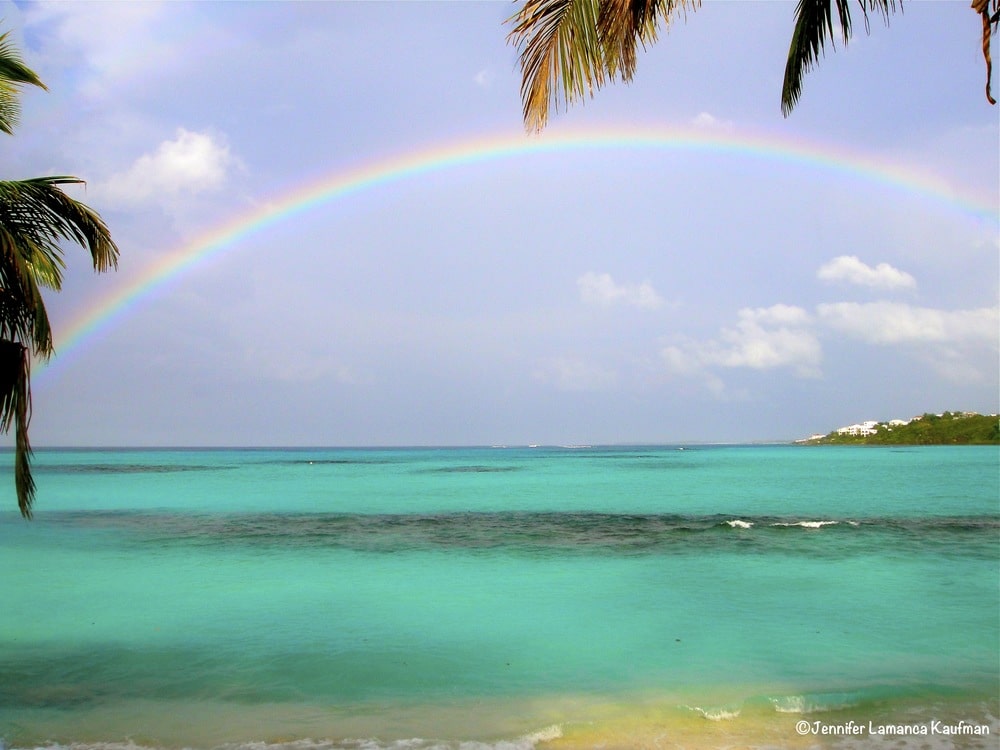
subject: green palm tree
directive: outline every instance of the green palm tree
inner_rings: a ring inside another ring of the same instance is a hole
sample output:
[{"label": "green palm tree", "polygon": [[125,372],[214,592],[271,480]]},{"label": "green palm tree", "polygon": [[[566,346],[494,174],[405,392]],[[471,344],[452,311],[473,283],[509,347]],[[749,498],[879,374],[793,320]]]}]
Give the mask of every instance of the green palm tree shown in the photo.
[{"label": "green palm tree", "polygon": [[[52,333],[41,292],[42,287],[60,290],[64,265],[61,243],[66,240],[84,247],[90,252],[95,270],[104,271],[117,264],[118,250],[107,227],[96,212],[63,193],[61,185],[82,183],[78,178],[65,176],[50,176],[17,181],[0,181],[0,430],[8,433],[13,426],[15,435],[15,486],[20,513],[30,519],[35,487],[31,472],[31,450],[28,434],[31,411],[30,370],[32,356],[45,360],[53,354]],[[37,75],[25,66],[4,33],[0,37],[0,131],[11,134],[17,121],[19,85],[27,84],[44,87]]]},{"label": "green palm tree", "polygon": [[[701,0],[526,0],[520,11],[507,21],[514,25],[507,39],[519,49],[522,73],[522,94],[525,127],[536,132],[546,125],[550,109],[573,102],[617,78],[627,83],[634,74],[638,49],[656,41],[659,28],[698,8]],[[781,97],[781,110],[786,117],[800,98],[804,74],[815,65],[827,42],[834,44],[839,36],[846,46],[852,34],[850,0],[798,0]],[[983,18],[983,52],[986,64],[986,96],[991,105],[996,103],[990,92],[991,73],[990,38],[1000,22],[1000,0],[973,0],[971,8]],[[897,10],[897,0],[857,0],[867,29],[871,13],[886,19]]]}]

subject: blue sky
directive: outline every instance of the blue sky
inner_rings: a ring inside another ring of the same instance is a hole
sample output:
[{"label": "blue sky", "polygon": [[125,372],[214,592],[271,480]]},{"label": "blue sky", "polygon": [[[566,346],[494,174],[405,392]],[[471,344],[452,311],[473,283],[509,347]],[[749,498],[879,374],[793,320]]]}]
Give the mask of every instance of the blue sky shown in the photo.
[{"label": "blue sky", "polygon": [[80,197],[104,215],[122,251],[119,272],[94,277],[79,249],[69,248],[65,289],[48,303],[57,334],[175,249],[326,174],[476,138],[558,138],[560,134],[633,128],[674,129],[801,143],[918,173],[994,211],[991,219],[938,196],[911,193],[847,172],[725,153],[581,149],[440,170],[323,204],[243,239],[236,247],[173,278],[34,378],[33,442],[37,445],[413,445],[784,440],[856,422],[944,410],[998,411],[999,110],[985,103],[979,20],[964,2],[911,2],[885,26],[878,18],[808,74],[801,103],[787,120],[779,112],[779,94],[794,2],[707,2],[641,56],[635,78],[554,116],[545,134],[526,136],[521,125],[517,60],[503,21],[519,6],[503,2],[3,3],[0,18],[50,91],[25,91],[20,131],[5,141],[5,177],[71,173],[88,180]]}]

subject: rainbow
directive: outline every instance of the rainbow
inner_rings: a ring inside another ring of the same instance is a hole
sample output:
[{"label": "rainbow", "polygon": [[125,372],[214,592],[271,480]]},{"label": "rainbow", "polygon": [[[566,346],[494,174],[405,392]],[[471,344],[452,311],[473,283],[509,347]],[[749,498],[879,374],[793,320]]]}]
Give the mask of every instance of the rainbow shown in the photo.
[{"label": "rainbow", "polygon": [[958,192],[939,177],[904,164],[886,162],[842,148],[712,129],[683,129],[659,127],[567,132],[533,137],[522,134],[493,135],[428,147],[343,168],[299,186],[285,194],[219,224],[168,253],[149,266],[141,276],[76,316],[57,340],[57,361],[81,347],[90,337],[127,315],[147,295],[209,259],[239,250],[242,239],[328,203],[392,183],[415,179],[426,174],[539,154],[603,150],[701,152],[794,165],[823,172],[832,172],[948,204],[992,225],[998,218],[998,207],[976,197]]}]

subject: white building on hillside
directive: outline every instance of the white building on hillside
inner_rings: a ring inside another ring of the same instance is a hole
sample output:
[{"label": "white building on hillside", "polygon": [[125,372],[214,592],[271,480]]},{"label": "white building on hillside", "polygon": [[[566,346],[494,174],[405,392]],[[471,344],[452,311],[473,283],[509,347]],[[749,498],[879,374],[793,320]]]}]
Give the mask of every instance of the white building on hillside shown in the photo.
[{"label": "white building on hillside", "polygon": [[862,423],[839,428],[836,432],[841,435],[860,436],[876,435],[878,422],[874,421],[866,421]]}]

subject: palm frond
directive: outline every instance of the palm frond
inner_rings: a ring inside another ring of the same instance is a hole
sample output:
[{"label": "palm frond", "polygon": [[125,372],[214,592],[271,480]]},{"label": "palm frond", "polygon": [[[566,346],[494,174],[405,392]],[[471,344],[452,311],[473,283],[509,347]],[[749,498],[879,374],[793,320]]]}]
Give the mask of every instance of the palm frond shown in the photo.
[{"label": "palm frond", "polygon": [[28,426],[31,414],[30,373],[30,361],[27,348],[15,341],[0,339],[0,431],[7,433],[13,425],[15,433],[15,486],[19,509],[23,517],[30,519],[36,489],[31,470],[31,448],[28,436]]},{"label": "palm frond", "polygon": [[[795,13],[795,21],[784,76],[781,104],[783,114],[787,117],[801,95],[803,75],[817,62],[824,49],[828,37],[834,44],[833,16],[830,0],[799,0]],[[844,42],[848,41],[851,31],[850,11],[846,0],[836,0],[839,21]]]},{"label": "palm frond", "polygon": [[45,358],[51,356],[53,349],[52,332],[33,264],[25,260],[24,239],[12,235],[0,219],[0,337],[30,343],[36,355]]},{"label": "palm frond", "polygon": [[518,48],[522,72],[521,90],[526,130],[539,131],[546,125],[550,109],[557,109],[599,89],[610,78],[620,77],[623,82],[630,81],[635,71],[638,45],[646,46],[656,41],[659,27],[670,23],[677,10],[697,9],[701,0],[527,0],[518,14],[507,20],[515,24],[507,39]]},{"label": "palm frond", "polygon": [[[786,64],[781,99],[781,109],[784,116],[788,116],[801,96],[803,76],[816,64],[825,47],[827,40],[835,47],[837,34],[833,21],[833,9],[835,5],[842,43],[846,46],[852,36],[852,24],[849,0],[799,0],[795,13],[795,21]],[[870,12],[879,12],[887,23],[889,15],[896,11],[897,0],[857,0],[863,14],[866,32],[870,29]]]},{"label": "palm frond", "polygon": [[656,40],[656,16],[658,0],[602,0],[598,24],[599,36],[605,56],[605,64],[610,76],[619,75],[624,82],[630,81],[635,71],[638,45],[650,43]]},{"label": "palm frond", "polygon": [[36,74],[23,63],[17,51],[8,40],[9,32],[0,34],[0,131],[11,134],[16,126],[20,111],[17,99],[18,85],[26,84],[38,86],[42,89],[46,88]]},{"label": "palm frond", "polygon": [[677,12],[698,9],[701,0],[602,0],[599,18],[599,36],[605,57],[605,66],[610,76],[619,75],[623,82],[630,81],[635,71],[638,45],[646,46],[655,42],[660,25],[668,28]]},{"label": "palm frond", "polygon": [[526,129],[540,131],[547,122],[550,105],[557,108],[561,101],[566,105],[602,86],[607,78],[598,32],[599,0],[527,0],[521,10],[507,22],[515,22],[507,40],[519,50],[522,72],[521,91]]},{"label": "palm frond", "polygon": [[973,0],[972,9],[980,15],[982,20],[982,49],[986,67],[986,77],[985,92],[988,102],[992,105],[996,105],[996,99],[992,96],[991,89],[992,68],[991,53],[991,35],[997,32],[998,25],[1000,25],[1000,0],[992,0],[992,9],[990,0]]},{"label": "palm frond", "polygon": [[[60,242],[65,239],[82,246],[90,252],[94,269],[100,273],[117,266],[119,250],[112,239],[108,228],[99,215],[84,204],[69,197],[59,186],[69,184],[83,184],[82,179],[66,176],[51,176],[18,181],[0,181],[0,224],[17,237],[25,240],[27,245],[33,243],[34,249],[46,256],[46,268],[54,284],[48,284],[58,289],[60,277],[51,275],[63,266]],[[40,258],[26,258],[31,262],[42,263]]]},{"label": "palm frond", "polygon": [[46,358],[53,353],[52,334],[40,287],[60,289],[64,264],[61,243],[68,240],[89,250],[95,271],[104,271],[117,266],[118,250],[107,227],[98,215],[87,206],[67,196],[61,189],[60,185],[80,183],[76,177],[52,176],[19,181],[0,181],[0,287],[3,315],[0,319],[0,335],[31,345],[36,356]]}]

